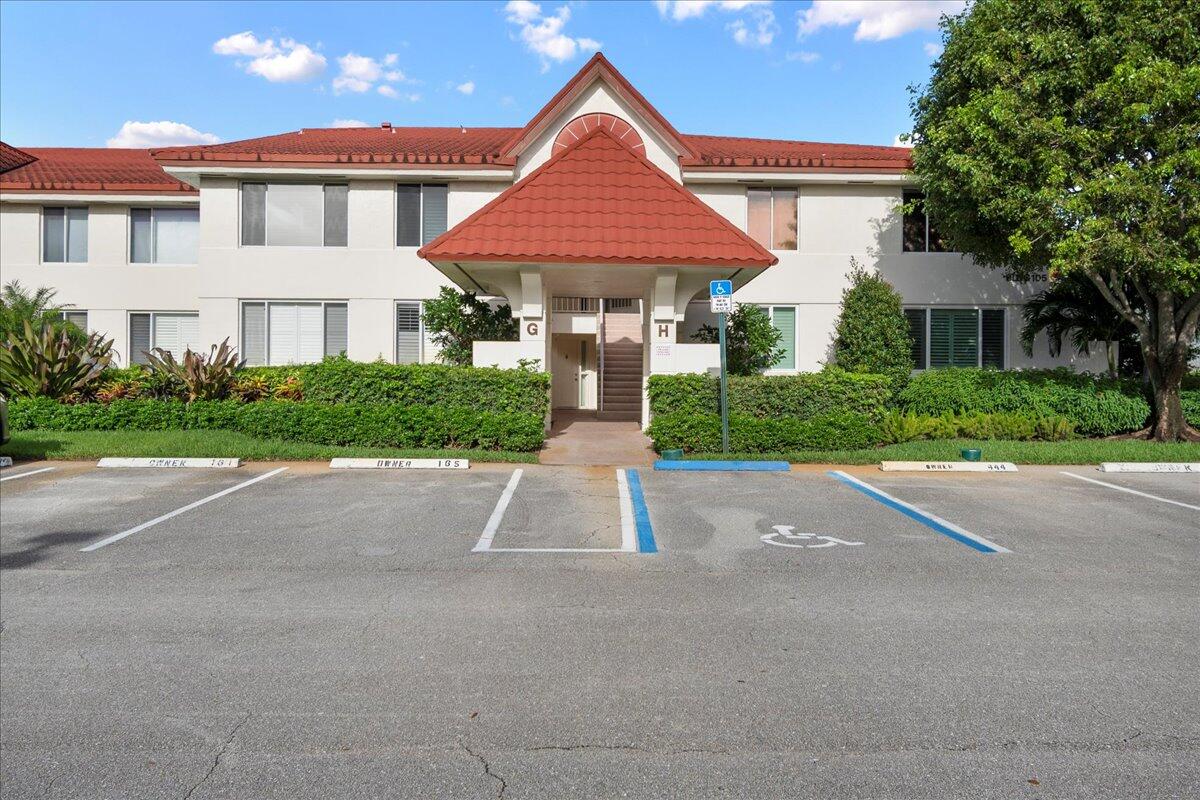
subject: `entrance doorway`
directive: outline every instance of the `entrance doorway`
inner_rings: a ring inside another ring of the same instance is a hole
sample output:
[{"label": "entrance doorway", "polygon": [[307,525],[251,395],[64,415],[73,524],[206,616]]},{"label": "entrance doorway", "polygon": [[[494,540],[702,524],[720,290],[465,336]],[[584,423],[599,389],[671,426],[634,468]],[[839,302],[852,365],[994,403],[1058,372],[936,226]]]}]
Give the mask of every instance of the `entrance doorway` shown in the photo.
[{"label": "entrance doorway", "polygon": [[552,399],[554,408],[592,410],[597,408],[597,382],[596,349],[597,337],[593,334],[576,334],[554,333],[552,345]]}]

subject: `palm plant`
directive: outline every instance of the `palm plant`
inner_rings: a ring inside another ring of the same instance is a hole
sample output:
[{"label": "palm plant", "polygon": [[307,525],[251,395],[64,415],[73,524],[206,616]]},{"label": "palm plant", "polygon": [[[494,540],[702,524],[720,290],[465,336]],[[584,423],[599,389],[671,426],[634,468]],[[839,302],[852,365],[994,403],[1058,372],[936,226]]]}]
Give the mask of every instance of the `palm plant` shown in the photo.
[{"label": "palm plant", "polygon": [[172,353],[161,348],[156,348],[146,353],[151,371],[167,376],[182,386],[188,403],[195,400],[216,400],[228,397],[237,383],[237,371],[242,365],[235,350],[230,345],[227,337],[220,345],[214,345],[207,356],[187,348],[181,361],[177,361]]},{"label": "palm plant", "polygon": [[[1072,277],[1055,282],[1051,287],[1036,295],[1025,303],[1020,338],[1025,355],[1032,356],[1035,337],[1043,331],[1047,336],[1050,356],[1056,357],[1061,353],[1064,338],[1068,338],[1076,352],[1089,356],[1091,343],[1104,342],[1109,374],[1115,377],[1118,373],[1118,343],[1136,338],[1136,330],[1099,293],[1095,286],[1087,278]],[[1131,287],[1128,294],[1132,301],[1139,296]]]},{"label": "palm plant", "polygon": [[81,344],[73,332],[45,324],[36,329],[26,319],[19,334],[9,336],[0,346],[0,392],[7,397],[29,397],[42,396],[61,399],[77,395],[88,395],[113,360],[113,342],[97,334],[89,335]]},{"label": "palm plant", "polygon": [[80,330],[62,318],[61,312],[66,307],[54,301],[56,290],[50,287],[42,287],[35,290],[28,289],[15,279],[0,289],[0,342],[22,335],[24,323],[28,322],[36,332],[49,324],[55,331],[66,330],[75,342],[82,344],[87,340],[86,332]]}]

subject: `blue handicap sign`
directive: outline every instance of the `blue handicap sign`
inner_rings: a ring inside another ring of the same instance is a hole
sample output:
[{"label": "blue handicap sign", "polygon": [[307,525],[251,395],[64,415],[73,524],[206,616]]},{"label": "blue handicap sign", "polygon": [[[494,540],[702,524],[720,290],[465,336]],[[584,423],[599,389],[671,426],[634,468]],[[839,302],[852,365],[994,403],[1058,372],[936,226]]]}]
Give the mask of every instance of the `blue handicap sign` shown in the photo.
[{"label": "blue handicap sign", "polygon": [[732,280],[714,280],[710,282],[710,295],[714,297],[721,296],[732,296]]}]

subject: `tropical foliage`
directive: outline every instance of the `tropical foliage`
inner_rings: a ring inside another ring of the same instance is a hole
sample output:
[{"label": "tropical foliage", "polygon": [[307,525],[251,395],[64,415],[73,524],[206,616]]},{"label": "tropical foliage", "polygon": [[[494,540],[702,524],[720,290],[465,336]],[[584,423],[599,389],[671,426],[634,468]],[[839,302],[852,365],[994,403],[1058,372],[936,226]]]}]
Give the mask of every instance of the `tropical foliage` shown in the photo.
[{"label": "tropical foliage", "polygon": [[75,342],[86,342],[87,334],[62,318],[63,306],[54,302],[56,290],[45,286],[32,291],[17,281],[12,281],[0,289],[0,341],[8,341],[11,337],[23,335],[24,325],[27,321],[35,331],[48,325],[56,331],[65,330]]},{"label": "tropical foliage", "polygon": [[[775,365],[784,355],[784,350],[780,348],[781,334],[773,325],[767,312],[757,305],[740,304],[726,318],[726,336],[727,370],[730,375],[754,375]],[[719,328],[705,324],[691,338],[703,343],[719,343]]]},{"label": "tropical foliage", "polygon": [[1016,279],[1079,277],[1092,283],[1108,304],[1136,330],[1152,390],[1154,411],[1148,432],[1159,441],[1193,436],[1185,422],[1179,391],[1200,320],[1200,44],[1200,6],[1193,0],[977,0],[958,16],[942,19],[944,51],[934,65],[931,81],[914,96],[914,171],[924,187],[926,208],[954,250],[971,254],[978,264],[1005,270]]},{"label": "tropical foliage", "polygon": [[470,366],[473,362],[473,342],[478,341],[516,341],[518,337],[518,326],[507,303],[494,308],[471,292],[460,292],[451,287],[442,287],[438,297],[425,302],[423,314],[424,326],[430,338],[440,349],[439,358],[443,363],[460,366]]},{"label": "tropical foliage", "polygon": [[162,375],[170,382],[177,383],[182,389],[183,397],[189,402],[197,400],[218,400],[228,398],[238,381],[237,371],[242,364],[227,338],[219,345],[214,345],[207,356],[187,348],[181,361],[177,361],[172,353],[161,348],[155,348],[147,354],[151,371]]},{"label": "tropical foliage", "polygon": [[112,341],[103,339],[98,333],[87,336],[81,344],[71,331],[48,324],[36,328],[26,319],[19,334],[11,335],[0,346],[0,393],[7,397],[29,397],[40,396],[58,399],[68,399],[90,392],[113,361]]}]

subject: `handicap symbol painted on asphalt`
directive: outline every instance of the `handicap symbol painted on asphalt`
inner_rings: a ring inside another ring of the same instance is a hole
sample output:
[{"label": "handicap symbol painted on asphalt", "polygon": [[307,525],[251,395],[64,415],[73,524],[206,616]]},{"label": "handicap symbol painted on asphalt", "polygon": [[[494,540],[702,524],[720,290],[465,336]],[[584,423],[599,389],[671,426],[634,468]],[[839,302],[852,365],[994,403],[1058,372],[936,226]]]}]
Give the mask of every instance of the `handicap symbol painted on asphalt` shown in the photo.
[{"label": "handicap symbol painted on asphalt", "polygon": [[[784,525],[773,525],[775,533],[761,536],[760,540],[766,544],[784,547],[816,549],[832,547],[837,545],[854,546],[861,546],[864,542],[848,541],[835,537],[809,533],[794,533],[794,526]],[[805,543],[820,539],[821,543]]]}]

